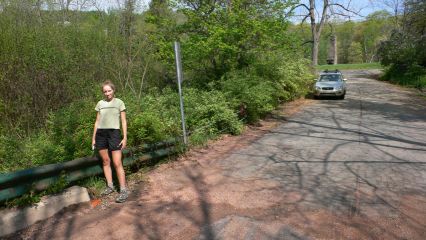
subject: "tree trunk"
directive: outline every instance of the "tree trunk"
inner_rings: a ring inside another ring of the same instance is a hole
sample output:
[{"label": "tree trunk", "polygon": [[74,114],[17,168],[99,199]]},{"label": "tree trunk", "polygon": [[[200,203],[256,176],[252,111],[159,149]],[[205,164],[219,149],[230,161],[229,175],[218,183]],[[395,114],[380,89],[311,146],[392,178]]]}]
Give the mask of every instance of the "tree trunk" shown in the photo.
[{"label": "tree trunk", "polygon": [[315,37],[314,36],[312,47],[312,62],[313,66],[319,65],[318,64],[318,60],[319,44],[319,39],[318,39]]},{"label": "tree trunk", "polygon": [[310,4],[309,15],[311,23],[312,44],[312,62],[313,66],[316,66],[318,62],[318,57],[319,43],[318,39],[319,40],[316,28],[315,9],[315,0],[310,0]]},{"label": "tree trunk", "polygon": [[312,40],[312,63],[314,66],[318,65],[318,56],[320,37],[323,27],[327,22],[327,12],[329,5],[329,4],[328,0],[323,0],[323,8],[321,16],[320,21],[318,24],[316,23],[315,10],[315,0],[310,0],[309,15],[311,24]]},{"label": "tree trunk", "polygon": [[36,5],[38,19],[40,26],[42,23],[42,4],[41,0],[37,0]]},{"label": "tree trunk", "polygon": [[337,38],[333,24],[330,24],[331,32],[329,39],[328,48],[327,60],[327,64],[331,64],[336,65],[337,63]]},{"label": "tree trunk", "polygon": [[332,36],[334,37],[333,42],[334,58],[334,65],[338,64],[338,54],[337,50],[338,52],[337,43],[337,37],[336,35]]}]

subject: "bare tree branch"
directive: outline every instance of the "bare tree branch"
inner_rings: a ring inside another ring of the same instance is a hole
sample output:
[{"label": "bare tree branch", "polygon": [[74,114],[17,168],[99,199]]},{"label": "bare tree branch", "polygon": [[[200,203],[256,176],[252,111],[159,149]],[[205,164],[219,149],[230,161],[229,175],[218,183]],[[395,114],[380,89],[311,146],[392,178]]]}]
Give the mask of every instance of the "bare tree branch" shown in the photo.
[{"label": "bare tree branch", "polygon": [[287,17],[296,9],[300,7],[303,7],[307,9],[309,13],[309,7],[305,4],[299,4],[291,8],[289,12],[284,16]]},{"label": "bare tree branch", "polygon": [[309,17],[309,14],[301,14],[299,15],[291,15],[294,17]]},{"label": "bare tree branch", "polygon": [[[352,10],[347,7],[346,7],[341,4],[337,3],[332,3],[334,4],[329,4],[329,6],[336,6],[341,8],[347,12],[349,12],[361,17],[365,17],[362,15],[358,13],[362,10],[360,10],[357,12],[356,12]],[[340,15],[343,13],[338,13],[334,12],[334,14],[338,14]],[[345,15],[348,16],[350,15]]]},{"label": "bare tree branch", "polygon": [[312,40],[308,40],[304,42],[300,45],[302,46],[309,43],[313,43],[313,41]]},{"label": "bare tree branch", "polygon": [[310,15],[305,15],[303,19],[302,20],[300,25],[304,25],[303,24],[309,16]]},{"label": "bare tree branch", "polygon": [[146,72],[147,72],[149,61],[147,61],[145,66],[144,69],[143,74],[141,78],[140,88],[139,89],[138,100],[142,99],[141,98],[143,85],[145,77]]},{"label": "bare tree branch", "polygon": [[318,39],[320,36],[320,34],[322,30],[324,25],[327,21],[328,20],[327,13],[327,8],[330,6],[328,0],[324,0],[324,4],[321,18],[320,22],[319,27],[317,30],[318,34]]}]

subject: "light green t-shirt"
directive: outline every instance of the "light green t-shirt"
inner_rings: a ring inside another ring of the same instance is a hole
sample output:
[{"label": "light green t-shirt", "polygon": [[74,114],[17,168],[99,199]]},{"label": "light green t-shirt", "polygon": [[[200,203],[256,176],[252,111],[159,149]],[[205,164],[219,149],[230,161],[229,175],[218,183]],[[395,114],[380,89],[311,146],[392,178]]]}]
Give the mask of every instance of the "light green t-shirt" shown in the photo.
[{"label": "light green t-shirt", "polygon": [[120,113],[126,109],[123,101],[117,98],[114,98],[109,102],[105,100],[100,100],[97,104],[95,108],[96,111],[99,112],[100,116],[100,120],[97,127],[99,129],[120,129]]}]

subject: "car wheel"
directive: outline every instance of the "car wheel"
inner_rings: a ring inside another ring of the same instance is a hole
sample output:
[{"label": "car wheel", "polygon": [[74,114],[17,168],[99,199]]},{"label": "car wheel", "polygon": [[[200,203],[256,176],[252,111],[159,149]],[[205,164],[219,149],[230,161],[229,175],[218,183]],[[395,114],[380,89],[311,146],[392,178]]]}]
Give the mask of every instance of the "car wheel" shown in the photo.
[{"label": "car wheel", "polygon": [[319,96],[313,95],[313,99],[319,99]]},{"label": "car wheel", "polygon": [[343,99],[341,100],[345,99],[345,94],[344,94],[340,96],[340,99]]}]

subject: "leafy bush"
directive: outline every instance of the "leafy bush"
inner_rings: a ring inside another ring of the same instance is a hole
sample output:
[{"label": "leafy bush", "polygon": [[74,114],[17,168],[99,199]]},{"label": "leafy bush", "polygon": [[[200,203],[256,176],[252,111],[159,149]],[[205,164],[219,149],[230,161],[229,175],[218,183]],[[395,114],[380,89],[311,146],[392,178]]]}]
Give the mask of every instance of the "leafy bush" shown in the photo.
[{"label": "leafy bush", "polygon": [[40,165],[42,165],[65,161],[65,152],[63,146],[52,141],[46,133],[40,133],[40,134],[25,138],[26,139],[20,139],[16,137],[8,136],[0,136],[0,172],[4,172],[13,171],[18,169],[29,168]]},{"label": "leafy bush", "polygon": [[278,104],[278,90],[273,83],[258,76],[252,75],[246,71],[243,70],[239,71],[235,71],[226,75],[222,81],[222,89],[227,95],[228,99],[230,99],[233,109],[240,109],[240,115],[249,122],[254,122],[267,113],[273,110]]},{"label": "leafy bush", "polygon": [[19,136],[10,134],[1,136],[0,141],[0,159],[2,167],[0,171],[3,172],[53,163],[68,161],[80,157],[91,155],[91,138],[93,131],[93,126],[95,119],[95,113],[94,109],[95,103],[87,100],[81,100],[73,103],[67,107],[63,108],[56,112],[50,113],[44,128],[24,138]]},{"label": "leafy bush", "polygon": [[53,142],[46,133],[40,133],[40,134],[29,139],[24,143],[23,148],[24,149],[23,154],[23,160],[25,160],[25,165],[30,167],[49,164],[54,163],[63,162],[67,157],[64,146],[60,144]]},{"label": "leafy bush", "polygon": [[96,113],[94,109],[96,102],[87,100],[82,100],[71,103],[68,107],[63,108],[56,112],[50,114],[47,123],[47,130],[48,138],[55,144],[62,146],[64,153],[63,160],[71,160],[79,157],[86,156],[91,154],[91,137],[93,133],[93,127],[96,117]]},{"label": "leafy bush", "polygon": [[6,172],[14,170],[17,166],[24,167],[24,168],[29,165],[23,164],[23,160],[20,156],[21,151],[22,153],[23,148],[18,139],[14,137],[6,135],[0,135],[0,172]]},{"label": "leafy bush", "polygon": [[226,98],[225,94],[215,90],[211,91],[204,91],[192,88],[185,88],[184,92],[185,110],[187,127],[188,131],[192,134],[191,138],[196,142],[203,142],[202,138],[206,140],[209,136],[214,137],[221,133],[240,134],[242,130],[242,123],[238,120],[238,116],[232,108]]},{"label": "leafy bush", "polygon": [[385,74],[380,79],[392,82],[402,85],[411,87],[420,88],[418,89],[426,88],[426,69],[422,67],[415,64],[408,66],[396,64],[392,64],[385,70]]},{"label": "leafy bush", "polygon": [[249,122],[254,122],[267,113],[271,111],[281,102],[288,101],[307,94],[313,78],[310,70],[307,66],[307,60],[292,60],[292,56],[283,54],[270,53],[257,53],[257,60],[249,67],[239,70],[235,70],[228,73],[222,78],[219,87],[227,96],[230,101],[233,108],[240,111],[240,115],[245,118]]},{"label": "leafy bush", "polygon": [[162,91],[155,90],[141,99],[139,103],[134,100],[130,99],[126,100],[128,116],[128,132],[129,144],[136,146],[142,143],[152,143],[162,141],[179,135],[180,131],[179,102],[177,93],[168,88]]},{"label": "leafy bush", "polygon": [[[173,137],[182,136],[180,109],[178,92],[170,88],[166,88],[161,91],[156,90],[152,90],[150,94],[142,98],[139,104],[135,102],[129,101],[129,118],[129,142],[135,145],[148,142],[156,142],[168,139]],[[199,139],[208,139],[208,136],[213,136],[222,133],[240,134],[242,127],[242,123],[238,120],[238,116],[230,107],[225,97],[225,95],[217,91],[205,91],[192,88],[184,88],[183,91],[186,125],[187,131],[192,134],[191,140],[195,140],[195,143],[204,142]]]},{"label": "leafy bush", "polygon": [[[278,81],[281,87],[282,100],[287,101],[292,100],[299,97],[304,96],[310,91],[310,88],[314,83],[312,71],[309,67],[309,61],[296,55],[292,54],[293,55],[285,55],[279,56],[274,60],[279,64],[277,67],[279,74]],[[274,71],[271,68],[270,71]]]},{"label": "leafy bush", "polygon": [[384,76],[383,79],[401,84],[419,88],[425,87],[426,65],[426,37],[424,33],[426,16],[426,8],[422,1],[418,1],[406,0],[404,15],[401,22],[402,28],[394,29],[389,39],[381,42],[378,52],[383,65],[388,67]]}]

